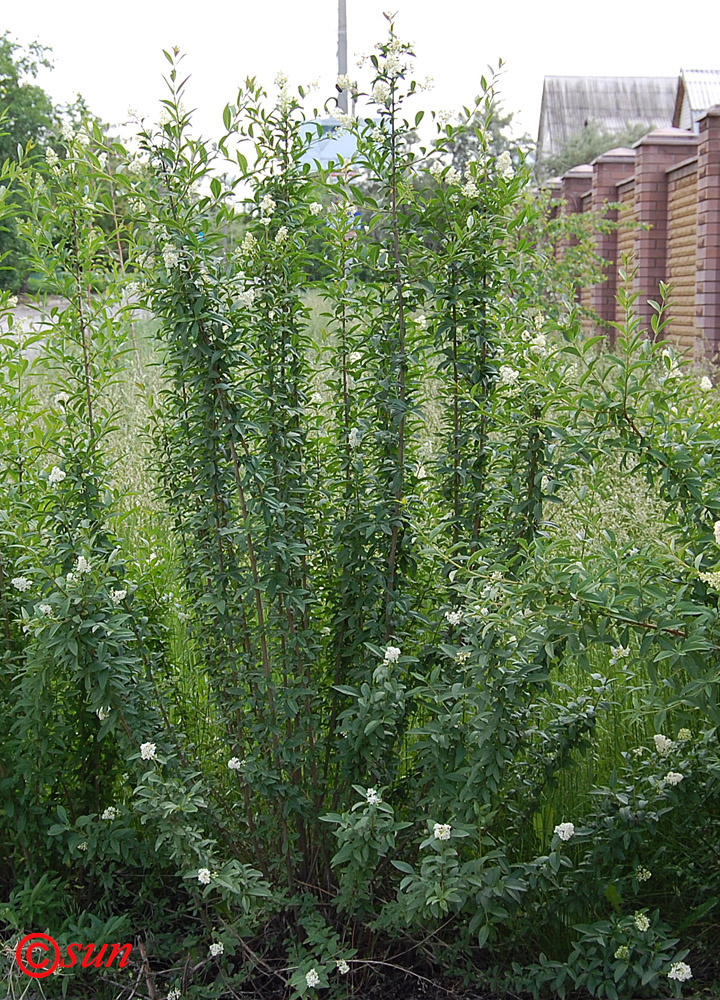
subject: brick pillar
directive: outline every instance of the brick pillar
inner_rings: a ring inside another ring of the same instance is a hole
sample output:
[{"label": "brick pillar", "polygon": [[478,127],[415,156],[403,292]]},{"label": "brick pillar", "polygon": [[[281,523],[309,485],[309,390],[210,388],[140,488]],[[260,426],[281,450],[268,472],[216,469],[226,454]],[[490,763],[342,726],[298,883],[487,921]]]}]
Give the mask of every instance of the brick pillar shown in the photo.
[{"label": "brick pillar", "polygon": [[636,307],[649,333],[651,317],[655,314],[648,303],[648,299],[658,299],[660,282],[666,280],[666,258],[668,231],[667,224],[667,168],[697,154],[698,137],[687,131],[671,127],[651,132],[635,143],[636,156],[635,205],[636,218],[639,222],[650,225],[650,230],[637,230],[635,238],[635,250],[637,270],[636,288],[641,293]]},{"label": "brick pillar", "polygon": [[[603,211],[605,203],[617,201],[617,184],[635,174],[635,152],[630,149],[618,147],[603,154],[593,161],[592,193],[591,204],[593,212],[603,213],[604,217],[613,221],[617,220],[618,210]],[[597,233],[594,241],[598,254],[608,262],[604,270],[607,280],[591,288],[591,305],[601,318],[603,332],[607,333],[610,343],[614,342],[615,330],[608,324],[615,319],[615,298],[617,283],[617,230],[606,233]]]},{"label": "brick pillar", "polygon": [[549,217],[553,219],[558,215],[560,208],[558,201],[562,196],[562,181],[560,177],[551,177],[542,182],[541,189],[555,203],[551,205]]},{"label": "brick pillar", "polygon": [[[591,189],[593,168],[588,164],[583,164],[574,167],[567,171],[561,179],[561,184],[559,194],[565,203],[561,210],[561,214],[576,214],[582,212],[582,197]],[[574,239],[562,239],[558,247],[559,256],[563,256],[565,250],[576,242]]]},{"label": "brick pillar", "polygon": [[583,195],[591,189],[593,169],[590,164],[583,164],[570,168],[561,179],[560,195],[567,203],[565,211],[569,214],[576,214],[582,210],[581,200]]},{"label": "brick pillar", "polygon": [[720,349],[720,104],[708,110],[699,122],[700,138],[698,153],[698,195],[696,287],[696,323],[707,357],[714,357]]}]

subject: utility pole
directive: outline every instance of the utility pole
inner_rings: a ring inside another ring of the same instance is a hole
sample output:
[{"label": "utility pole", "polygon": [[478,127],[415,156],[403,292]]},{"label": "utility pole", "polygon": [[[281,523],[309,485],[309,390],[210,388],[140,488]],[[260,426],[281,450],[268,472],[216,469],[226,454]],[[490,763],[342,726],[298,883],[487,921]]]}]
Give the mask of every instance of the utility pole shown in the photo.
[{"label": "utility pole", "polygon": [[[346,0],[338,0],[338,75],[347,75],[347,23]],[[339,106],[344,113],[348,114],[348,91],[344,90],[338,96],[338,102]]]}]

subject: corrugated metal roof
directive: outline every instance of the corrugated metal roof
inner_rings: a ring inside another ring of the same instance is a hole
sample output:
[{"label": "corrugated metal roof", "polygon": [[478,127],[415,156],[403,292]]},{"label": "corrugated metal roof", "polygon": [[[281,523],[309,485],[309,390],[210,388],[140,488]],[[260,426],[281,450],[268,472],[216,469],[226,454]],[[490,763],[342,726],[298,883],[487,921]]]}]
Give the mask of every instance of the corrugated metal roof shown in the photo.
[{"label": "corrugated metal roof", "polygon": [[580,132],[592,120],[608,131],[619,131],[631,124],[641,123],[656,127],[671,125],[678,82],[677,77],[571,77],[552,76],[545,77],[538,135],[538,158],[556,153],[572,136]]},{"label": "corrugated metal roof", "polygon": [[678,86],[675,108],[673,118],[673,123],[681,127],[698,131],[698,120],[708,108],[720,103],[720,70],[681,70]]},{"label": "corrugated metal roof", "polygon": [[691,108],[695,111],[704,111],[716,104],[720,103],[720,70],[681,70],[681,78],[684,84]]}]

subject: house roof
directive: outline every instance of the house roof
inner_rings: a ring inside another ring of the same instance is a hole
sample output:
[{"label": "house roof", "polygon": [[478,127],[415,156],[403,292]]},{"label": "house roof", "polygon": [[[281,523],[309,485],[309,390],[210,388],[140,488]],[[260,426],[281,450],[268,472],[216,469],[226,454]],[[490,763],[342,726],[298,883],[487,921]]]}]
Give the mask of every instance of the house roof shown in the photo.
[{"label": "house roof", "polygon": [[537,159],[557,153],[568,140],[592,121],[597,123],[610,132],[623,130],[628,125],[640,123],[653,127],[669,126],[672,121],[678,82],[677,77],[605,77],[545,76],[538,134]]},{"label": "house roof", "polygon": [[720,70],[681,69],[677,86],[676,97],[672,123],[676,126],[696,130],[696,123],[703,113],[712,106],[720,103]]}]

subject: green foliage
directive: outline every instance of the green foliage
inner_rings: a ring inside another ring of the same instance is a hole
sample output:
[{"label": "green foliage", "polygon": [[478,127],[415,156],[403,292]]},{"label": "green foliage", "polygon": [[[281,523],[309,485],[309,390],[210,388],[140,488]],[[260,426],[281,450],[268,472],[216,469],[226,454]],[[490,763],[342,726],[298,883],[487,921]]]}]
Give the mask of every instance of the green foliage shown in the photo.
[{"label": "green foliage", "polygon": [[6,31],[0,38],[0,109],[7,114],[0,142],[0,160],[17,159],[19,146],[23,150],[28,142],[39,146],[49,135],[55,122],[55,110],[49,96],[38,86],[32,82],[41,66],[49,68],[50,64],[44,47],[35,42],[24,49],[10,38]]},{"label": "green foliage", "polygon": [[[41,171],[27,158],[10,171],[0,211],[28,207],[23,229],[38,277],[61,289],[64,301],[34,333],[19,330],[6,295],[1,371],[0,621],[3,645],[0,732],[1,919],[12,939],[44,927],[62,943],[135,934],[146,951],[133,957],[133,974],[158,994],[223,997],[274,978],[300,994],[360,992],[383,967],[422,966],[426,974],[535,995],[631,999],[644,989],[677,995],[690,943],[696,978],[712,962],[718,885],[715,847],[720,819],[717,609],[720,512],[717,392],[663,344],[663,302],[647,338],[628,292],[612,352],[583,337],[571,290],[579,268],[556,260],[541,203],[530,198],[528,171],[475,133],[482,147],[459,174],[450,159],[465,129],[436,118],[436,137],[415,148],[411,53],[390,24],[389,36],[369,60],[373,117],[345,122],[357,137],[357,159],[318,177],[301,163],[308,141],[301,102],[282,81],[275,101],[250,79],[223,113],[225,133],[214,146],[193,136],[178,53],[170,51],[165,120],[139,128],[139,156],[108,140],[93,122],[69,135]],[[126,436],[127,395],[146,418],[145,436]],[[138,309],[152,314],[153,367],[143,355]],[[47,996],[72,994],[71,969],[46,981]],[[132,994],[108,976],[93,979],[98,996]],[[611,515],[644,488],[652,498],[623,519]],[[139,498],[121,496],[133,468]]]},{"label": "green foliage", "polygon": [[591,163],[594,159],[610,149],[617,147],[632,147],[636,141],[656,127],[651,123],[642,123],[628,124],[625,128],[614,131],[609,131],[596,121],[590,120],[585,125],[582,131],[571,137],[557,153],[544,157],[537,162],[535,170],[540,179],[555,176],[561,176],[572,167],[580,164]]},{"label": "green foliage", "polygon": [[[18,160],[19,150],[24,150],[28,144],[39,145],[46,140],[56,122],[56,112],[51,100],[43,89],[32,82],[41,66],[50,67],[45,48],[36,42],[24,49],[12,40],[6,31],[0,38],[0,153],[0,163]],[[20,290],[28,269],[23,261],[23,246],[18,233],[15,215],[5,220],[0,231],[0,287],[16,291]]]},{"label": "green foliage", "polygon": [[500,74],[503,64],[500,59],[497,72],[491,74],[490,79],[481,78],[482,93],[477,97],[474,109],[464,108],[459,116],[459,126],[446,146],[452,158],[452,166],[462,174],[471,162],[486,153],[496,158],[506,151],[510,153],[513,164],[523,162],[534,143],[528,133],[516,138],[508,135],[514,117],[513,113],[503,113],[497,94]]}]

